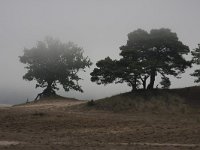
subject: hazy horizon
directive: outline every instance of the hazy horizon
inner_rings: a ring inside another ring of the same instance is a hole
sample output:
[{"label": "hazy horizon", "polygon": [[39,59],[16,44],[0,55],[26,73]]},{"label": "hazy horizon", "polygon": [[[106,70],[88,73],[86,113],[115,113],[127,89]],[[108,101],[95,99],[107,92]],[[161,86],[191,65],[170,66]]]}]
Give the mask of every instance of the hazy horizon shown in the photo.
[{"label": "hazy horizon", "polygon": [[[0,103],[9,104],[24,102],[28,99],[32,100],[38,93],[43,92],[41,88],[35,89],[35,81],[29,83],[21,78],[25,72],[24,65],[19,62],[19,56],[23,55],[24,48],[31,48],[35,46],[37,42],[43,40],[47,36],[59,39],[63,42],[71,41],[84,49],[84,55],[89,57],[93,63],[92,67],[84,73],[80,73],[84,80],[79,83],[83,86],[84,93],[80,93],[75,91],[66,92],[61,88],[58,93],[64,96],[80,99],[97,99],[132,90],[125,84],[97,85],[90,81],[90,73],[98,60],[102,59],[108,56],[114,59],[119,59],[119,46],[126,44],[127,38],[127,34],[139,28],[149,31],[152,29],[164,28],[168,28],[177,33],[180,41],[189,46],[191,51],[197,47],[200,42],[200,36],[199,32],[200,26],[200,22],[199,18],[200,14],[199,8],[200,4],[200,0],[170,0],[166,1],[162,0],[111,0],[107,1],[87,0],[82,1],[80,0],[75,1],[71,0],[35,0],[20,0],[16,1],[8,0],[0,0],[0,68],[1,72],[0,79]],[[189,75],[195,68],[186,70],[181,79],[172,78],[172,84],[171,88],[186,87],[188,86],[199,85],[194,83],[194,78]],[[191,57],[187,56],[188,60]]]}]

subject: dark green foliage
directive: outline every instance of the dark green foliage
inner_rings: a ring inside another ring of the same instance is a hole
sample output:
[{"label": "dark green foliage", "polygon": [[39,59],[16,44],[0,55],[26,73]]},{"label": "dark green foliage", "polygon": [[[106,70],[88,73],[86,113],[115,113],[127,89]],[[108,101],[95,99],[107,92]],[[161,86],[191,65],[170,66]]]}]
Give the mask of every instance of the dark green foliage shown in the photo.
[{"label": "dark green foliage", "polygon": [[127,62],[122,59],[118,61],[119,60],[113,60],[109,58],[111,57],[108,57],[103,60],[98,61],[95,65],[99,68],[95,68],[91,74],[91,80],[92,82],[96,82],[98,84],[104,84],[104,85],[115,82],[116,83],[120,83],[127,82],[129,86],[130,86],[135,90],[137,86],[138,86],[140,82],[135,78],[135,74],[132,73],[133,69],[136,71],[138,71],[134,68],[132,68],[131,64],[128,69],[126,66],[128,65]]},{"label": "dark green foliage", "polygon": [[179,74],[184,72],[185,69],[191,65],[190,61],[186,61],[182,55],[189,53],[189,48],[180,41],[178,39],[177,35],[168,29],[162,28],[160,29],[153,29],[149,33],[141,29],[139,29],[128,34],[128,39],[127,44],[120,47],[121,52],[119,54],[123,57],[119,60],[111,60],[109,57],[103,60],[97,61],[97,66],[91,74],[92,78],[90,79],[94,82],[96,82],[99,84],[106,84],[114,82],[117,83],[127,82],[131,86],[134,91],[142,84],[144,89],[146,89],[146,82],[148,78],[150,78],[150,82],[147,89],[153,89],[155,80],[158,73],[162,76],[171,75],[178,77]]},{"label": "dark green foliage", "polygon": [[163,89],[169,89],[169,88],[171,84],[171,83],[168,77],[164,77],[160,78],[162,79],[160,83],[161,84]]},{"label": "dark green foliage", "polygon": [[29,71],[22,78],[29,81],[35,80],[37,81],[36,88],[39,87],[45,88],[43,94],[51,95],[55,95],[55,90],[58,90],[57,85],[58,83],[62,85],[65,91],[68,91],[72,89],[77,91],[84,92],[78,82],[81,78],[77,74],[80,70],[84,70],[85,68],[90,66],[91,64],[90,60],[86,57],[83,56],[83,50],[76,45],[72,43],[62,43],[59,41],[52,38],[48,38],[44,41],[38,41],[37,46],[30,49],[24,49],[24,55],[20,57],[20,62],[27,64],[25,68]]},{"label": "dark green foliage", "polygon": [[188,54],[189,52],[189,48],[180,41],[179,41],[177,36],[176,33],[171,32],[169,29],[165,29],[163,28],[161,29],[154,29],[150,31],[150,33],[140,29],[137,30],[128,34],[128,40],[126,45],[121,47],[120,46],[121,51],[120,55],[123,56],[124,59],[128,61],[136,62],[140,63],[134,68],[136,68],[140,67],[144,69],[140,71],[142,76],[145,72],[147,75],[145,76],[150,76],[150,82],[148,86],[149,89],[152,89],[154,85],[155,79],[155,78],[159,72],[162,76],[169,75],[179,76],[178,75],[179,73],[183,73],[185,69],[189,66],[190,66],[190,62],[185,60],[183,57],[183,54]]},{"label": "dark green foliage", "polygon": [[88,101],[87,104],[89,106],[94,106],[95,104],[94,100],[90,100],[92,101]]},{"label": "dark green foliage", "polygon": [[200,64],[200,44],[198,44],[198,48],[194,49],[195,50],[191,52],[193,56],[192,61],[193,63]]},{"label": "dark green foliage", "polygon": [[105,84],[112,83],[115,79],[116,81],[116,74],[119,70],[118,71],[119,67],[117,65],[117,61],[115,60],[110,59],[110,57],[108,57],[103,60],[98,61],[96,64],[96,66],[99,68],[95,68],[91,74],[91,80],[92,82],[96,82],[98,84]]},{"label": "dark green foliage", "polygon": [[[195,64],[199,65],[200,63],[200,43],[198,46],[198,48],[197,48],[193,51],[192,52],[193,57],[192,62]],[[195,70],[193,74],[190,74],[198,79],[195,80],[195,82],[199,83],[200,81],[200,69],[196,69],[198,70]]]},{"label": "dark green foliage", "polygon": [[192,76],[197,77],[197,80],[196,78],[194,82],[199,83],[200,81],[200,69],[198,69],[194,71],[195,72],[191,74]]}]

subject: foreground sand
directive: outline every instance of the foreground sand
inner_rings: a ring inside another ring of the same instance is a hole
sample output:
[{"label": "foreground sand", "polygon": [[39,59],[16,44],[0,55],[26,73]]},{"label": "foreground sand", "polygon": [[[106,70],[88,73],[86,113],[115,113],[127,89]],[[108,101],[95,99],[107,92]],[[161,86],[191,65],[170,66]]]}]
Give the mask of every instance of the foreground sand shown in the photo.
[{"label": "foreground sand", "polygon": [[110,149],[117,150],[121,149],[152,150],[184,150],[193,149],[200,150],[200,115],[196,113],[188,114],[170,114],[172,115],[145,113],[115,113],[100,111],[92,111],[69,109],[69,106],[83,103],[82,101],[70,100],[54,100],[49,101],[45,101],[38,103],[12,107],[0,108],[0,150],[52,150],[81,149],[79,150],[88,149]]}]

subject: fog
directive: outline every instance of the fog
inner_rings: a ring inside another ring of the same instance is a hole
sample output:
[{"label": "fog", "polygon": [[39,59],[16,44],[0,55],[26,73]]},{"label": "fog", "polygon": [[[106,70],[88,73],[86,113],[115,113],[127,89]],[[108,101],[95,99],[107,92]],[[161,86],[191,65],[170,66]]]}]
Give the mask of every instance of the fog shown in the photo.
[{"label": "fog", "polygon": [[[200,8],[200,0],[111,0],[47,0],[0,0],[0,88],[0,103],[9,104],[14,104],[24,102],[28,99],[31,100],[36,97],[37,93],[42,92],[41,88],[35,89],[36,81],[30,82],[21,79],[25,72],[24,65],[19,62],[19,56],[23,54],[23,48],[31,48],[35,46],[37,41],[42,40],[47,36],[50,36],[59,39],[63,42],[72,41],[84,49],[84,55],[89,57],[94,65],[84,73],[79,73],[84,80],[79,83],[83,86],[84,93],[80,93],[75,91],[65,92],[61,89],[58,93],[64,96],[82,99],[96,99],[114,95],[131,90],[126,84],[97,85],[90,81],[90,73],[95,66],[97,61],[108,56],[112,58],[119,58],[119,46],[126,44],[127,34],[139,28],[141,28],[148,31],[155,28],[169,28],[178,35],[179,39],[185,44],[189,46],[191,50],[197,47],[197,44],[200,43]],[[189,86],[194,85],[194,79],[189,75],[194,69],[187,69],[185,74],[182,75],[182,79],[172,79],[172,88]],[[191,57],[187,56],[188,60]]]}]

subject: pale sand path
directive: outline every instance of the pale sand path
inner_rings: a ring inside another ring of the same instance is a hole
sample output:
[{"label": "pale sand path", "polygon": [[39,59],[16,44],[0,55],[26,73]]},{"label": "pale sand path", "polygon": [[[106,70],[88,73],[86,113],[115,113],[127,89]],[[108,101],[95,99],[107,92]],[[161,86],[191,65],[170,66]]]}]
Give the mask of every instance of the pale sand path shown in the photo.
[{"label": "pale sand path", "polygon": [[[141,142],[138,142],[134,143],[117,143],[120,145],[124,145],[128,146],[129,144],[129,146],[133,145],[148,146],[152,146],[167,147],[186,147],[190,148],[195,147],[200,147],[200,144],[186,144],[172,143],[155,143]],[[112,145],[116,145],[116,143],[108,143]]]},{"label": "pale sand path", "polygon": [[0,146],[4,146],[15,145],[20,144],[20,142],[16,141],[0,141]]},{"label": "pale sand path", "polygon": [[50,100],[42,100],[38,102],[34,102],[33,104],[33,102],[23,105],[16,106],[18,107],[21,108],[19,107],[24,108],[38,108],[47,109],[62,108],[66,108],[66,107],[80,104],[85,103],[88,101],[86,100],[77,100],[65,99],[67,100],[63,99],[65,100],[57,99],[52,100],[54,101]]},{"label": "pale sand path", "polygon": [[[171,143],[148,143],[138,142],[136,143],[117,143],[117,145],[122,145],[129,146],[133,145],[132,146],[136,145],[147,146],[153,146],[154,148],[154,146],[158,147],[156,146],[163,147],[186,147],[190,148],[195,147],[200,147],[200,144],[187,144]],[[0,146],[7,146],[14,145],[23,144],[21,143],[23,142],[15,141],[0,141]],[[66,143],[61,143],[57,142],[54,144],[62,144],[62,145]],[[111,145],[116,145],[116,143],[108,143]],[[26,144],[26,143],[22,143],[24,144]]]}]

